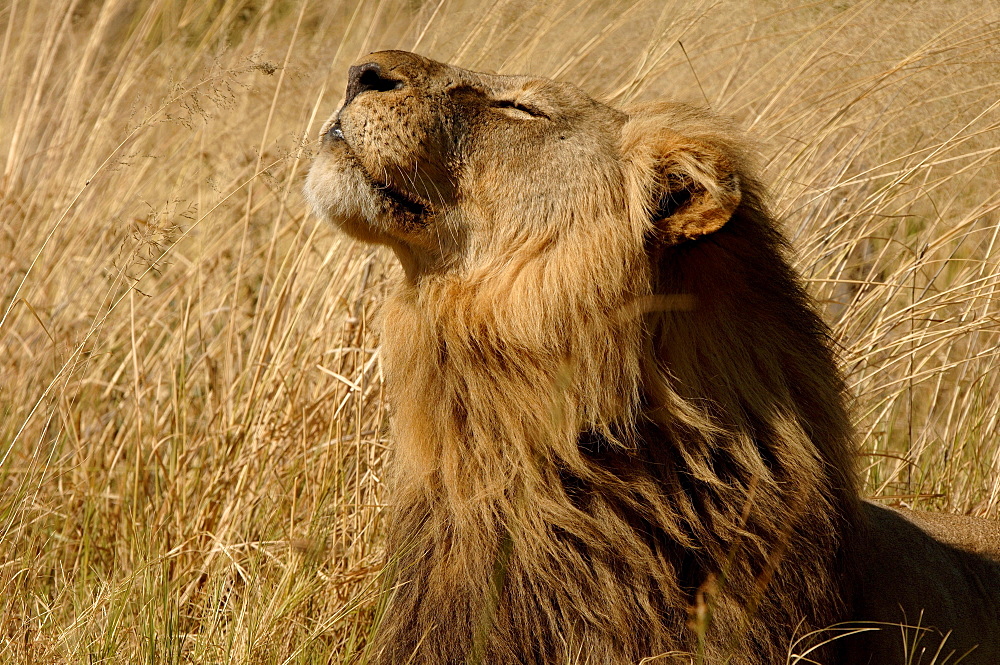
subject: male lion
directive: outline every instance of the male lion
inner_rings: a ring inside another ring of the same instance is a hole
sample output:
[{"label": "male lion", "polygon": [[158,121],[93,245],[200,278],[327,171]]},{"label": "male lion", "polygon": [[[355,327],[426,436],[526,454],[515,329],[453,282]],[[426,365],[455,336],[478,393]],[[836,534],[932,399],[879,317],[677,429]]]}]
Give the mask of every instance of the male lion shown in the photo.
[{"label": "male lion", "polygon": [[[394,588],[373,645],[377,663],[445,665],[462,663],[622,665],[656,661],[774,665],[840,634],[841,638],[808,654],[823,663],[896,664],[927,647],[926,664],[944,638],[939,664],[973,650],[963,663],[1000,664],[1000,567],[985,555],[1000,552],[1000,528],[993,522],[891,511],[860,501],[843,383],[831,353],[829,335],[785,257],[786,249],[738,132],[722,119],[684,105],[659,103],[621,111],[595,101],[574,86],[539,78],[473,73],[398,50],[371,54],[350,70],[346,101],[327,126],[305,190],[314,208],[353,236],[392,247],[404,271],[383,309],[382,347],[396,440],[389,548]],[[870,631],[845,637],[844,621],[904,623],[917,629],[853,623]]]}]

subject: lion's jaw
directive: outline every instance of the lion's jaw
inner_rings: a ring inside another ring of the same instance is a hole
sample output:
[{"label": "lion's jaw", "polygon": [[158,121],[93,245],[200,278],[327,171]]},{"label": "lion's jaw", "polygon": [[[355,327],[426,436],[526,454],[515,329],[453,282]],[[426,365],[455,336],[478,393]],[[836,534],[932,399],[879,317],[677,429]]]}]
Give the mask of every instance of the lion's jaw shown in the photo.
[{"label": "lion's jaw", "polygon": [[[306,183],[307,196],[315,211],[359,239],[393,247],[411,276],[445,267],[489,271],[496,261],[509,261],[512,246],[548,244],[556,234],[587,231],[572,226],[582,220],[594,220],[615,209],[619,218],[624,214],[623,175],[617,158],[619,133],[626,114],[596,102],[572,85],[532,77],[488,75],[444,65],[411,53],[389,51],[370,55],[353,69],[346,102],[324,126],[320,149]],[[561,206],[564,201],[576,201],[574,210]]]}]

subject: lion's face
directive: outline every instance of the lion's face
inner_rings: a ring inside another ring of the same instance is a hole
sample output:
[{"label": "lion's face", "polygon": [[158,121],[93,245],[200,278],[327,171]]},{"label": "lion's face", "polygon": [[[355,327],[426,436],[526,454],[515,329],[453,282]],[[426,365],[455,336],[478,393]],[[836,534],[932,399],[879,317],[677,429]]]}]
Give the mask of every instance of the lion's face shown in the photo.
[{"label": "lion's face", "polygon": [[[667,174],[663,164],[680,165],[674,153],[691,152],[671,135],[651,138],[645,127],[641,141],[629,136],[630,115],[594,100],[573,85],[536,77],[491,75],[464,70],[399,50],[371,54],[351,68],[345,103],[324,126],[320,151],[309,175],[305,192],[316,211],[358,238],[394,247],[410,273],[486,263],[496,247],[509,249],[525,243],[538,247],[556,243],[561,235],[593,233],[587,225],[607,224],[609,219],[651,222],[666,204],[671,215],[684,208],[697,213],[697,173]],[[727,219],[739,197],[724,203]],[[629,234],[641,242],[643,228]]]}]

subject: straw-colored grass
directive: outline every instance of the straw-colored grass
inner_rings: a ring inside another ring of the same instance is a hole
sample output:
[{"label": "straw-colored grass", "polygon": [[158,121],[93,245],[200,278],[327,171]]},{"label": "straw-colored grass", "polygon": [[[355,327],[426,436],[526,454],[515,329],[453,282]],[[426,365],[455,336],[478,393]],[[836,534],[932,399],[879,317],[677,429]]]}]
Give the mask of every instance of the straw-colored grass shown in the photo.
[{"label": "straw-colored grass", "polygon": [[396,46],[472,68],[554,75],[613,102],[666,97],[701,103],[737,117],[760,139],[775,202],[800,253],[798,261],[843,344],[843,362],[854,390],[869,493],[886,501],[991,516],[1000,516],[1000,187],[1000,12],[977,0],[807,3],[571,0],[552,3],[464,0],[218,0],[5,0],[0,12],[0,661],[14,663],[340,663],[354,659],[377,612],[382,464],[391,441],[381,390],[377,332],[370,326],[392,259],[321,224],[308,212],[300,192],[317,129],[340,100],[349,63],[369,50]]}]

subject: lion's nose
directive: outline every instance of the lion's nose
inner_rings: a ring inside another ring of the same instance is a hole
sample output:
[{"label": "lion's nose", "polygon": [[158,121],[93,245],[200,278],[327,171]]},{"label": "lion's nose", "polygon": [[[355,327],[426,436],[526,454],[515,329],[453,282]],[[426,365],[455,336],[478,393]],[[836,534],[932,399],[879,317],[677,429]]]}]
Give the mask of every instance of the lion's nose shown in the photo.
[{"label": "lion's nose", "polygon": [[383,92],[397,89],[403,86],[403,81],[383,74],[380,64],[376,62],[370,62],[354,66],[349,69],[349,78],[344,106],[351,102],[358,94],[368,91],[374,91]]}]

